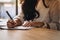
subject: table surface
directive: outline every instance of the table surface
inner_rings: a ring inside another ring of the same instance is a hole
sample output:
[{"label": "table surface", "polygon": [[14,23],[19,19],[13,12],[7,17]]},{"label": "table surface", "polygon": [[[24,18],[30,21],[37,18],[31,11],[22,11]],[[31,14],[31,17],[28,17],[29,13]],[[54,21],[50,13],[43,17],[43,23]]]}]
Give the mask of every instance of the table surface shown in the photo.
[{"label": "table surface", "polygon": [[26,30],[0,30],[0,40],[60,40],[60,31],[55,30],[51,30],[44,28],[32,28],[34,29]]}]

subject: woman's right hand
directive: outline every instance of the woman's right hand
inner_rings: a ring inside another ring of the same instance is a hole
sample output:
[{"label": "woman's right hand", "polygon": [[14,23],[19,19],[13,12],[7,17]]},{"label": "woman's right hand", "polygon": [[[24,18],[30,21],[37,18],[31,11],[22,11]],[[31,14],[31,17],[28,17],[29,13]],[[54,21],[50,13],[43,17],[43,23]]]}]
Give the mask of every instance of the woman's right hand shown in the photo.
[{"label": "woman's right hand", "polygon": [[12,28],[22,25],[22,23],[20,19],[16,19],[12,20],[8,20],[7,25],[8,28]]}]

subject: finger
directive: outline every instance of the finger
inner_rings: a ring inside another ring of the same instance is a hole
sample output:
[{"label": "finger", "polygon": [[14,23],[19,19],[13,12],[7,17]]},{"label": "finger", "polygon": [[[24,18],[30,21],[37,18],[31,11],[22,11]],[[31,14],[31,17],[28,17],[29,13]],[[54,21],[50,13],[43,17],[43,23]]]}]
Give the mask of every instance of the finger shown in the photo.
[{"label": "finger", "polygon": [[30,23],[27,23],[22,26],[29,27],[32,25]]},{"label": "finger", "polygon": [[11,27],[9,28],[14,27],[14,22],[12,21],[8,21],[7,23],[7,27]]},{"label": "finger", "polygon": [[7,26],[8,28],[12,28],[13,25],[10,23],[8,23]]},{"label": "finger", "polygon": [[9,23],[14,24],[14,21],[11,20],[6,23]]}]

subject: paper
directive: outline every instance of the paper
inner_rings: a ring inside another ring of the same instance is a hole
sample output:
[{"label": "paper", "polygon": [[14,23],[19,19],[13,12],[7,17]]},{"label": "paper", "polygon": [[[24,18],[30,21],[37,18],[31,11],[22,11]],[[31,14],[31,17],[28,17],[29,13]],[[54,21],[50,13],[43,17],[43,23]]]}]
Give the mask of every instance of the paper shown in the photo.
[{"label": "paper", "polygon": [[20,26],[13,28],[1,27],[2,30],[28,30],[33,28],[35,27],[27,27]]},{"label": "paper", "polygon": [[0,26],[6,26],[8,19],[0,19]]}]

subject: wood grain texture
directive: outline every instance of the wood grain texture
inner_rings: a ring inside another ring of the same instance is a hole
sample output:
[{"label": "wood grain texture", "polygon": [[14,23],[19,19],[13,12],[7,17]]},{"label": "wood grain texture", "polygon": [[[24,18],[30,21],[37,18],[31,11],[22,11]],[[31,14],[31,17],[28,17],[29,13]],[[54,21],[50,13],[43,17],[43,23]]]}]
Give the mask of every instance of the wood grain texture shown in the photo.
[{"label": "wood grain texture", "polygon": [[47,29],[43,28],[34,28],[30,30],[0,30],[0,40],[60,40],[60,31],[52,30]]}]

